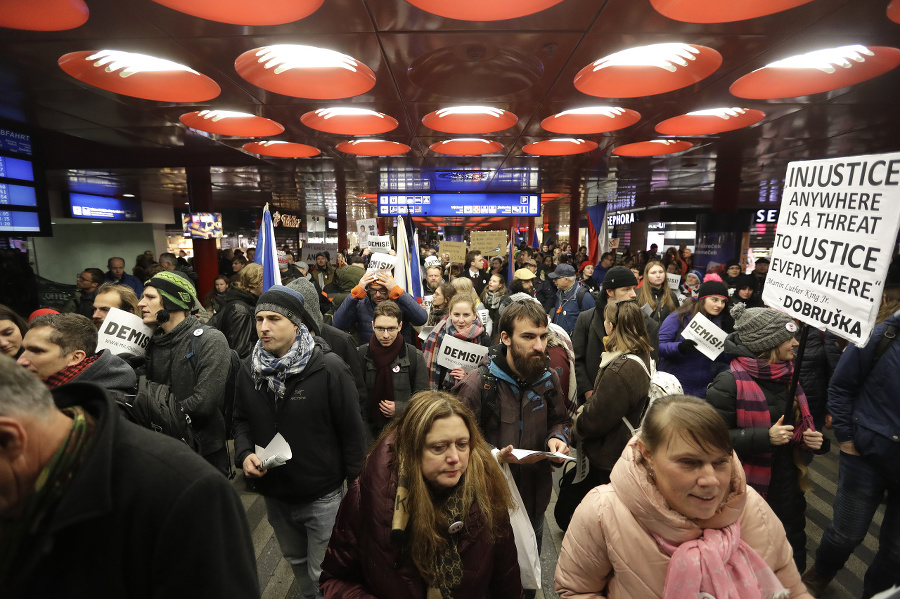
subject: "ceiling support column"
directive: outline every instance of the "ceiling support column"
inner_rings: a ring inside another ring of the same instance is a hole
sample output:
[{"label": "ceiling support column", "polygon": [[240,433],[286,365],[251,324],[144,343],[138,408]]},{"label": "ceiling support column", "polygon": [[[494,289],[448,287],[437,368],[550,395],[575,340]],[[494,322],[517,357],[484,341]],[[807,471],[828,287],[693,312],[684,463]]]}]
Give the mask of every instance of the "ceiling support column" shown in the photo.
[{"label": "ceiling support column", "polygon": [[[192,239],[194,254],[194,268],[198,275],[198,284],[197,295],[201,299],[213,285],[218,272],[218,264],[217,243],[215,239]],[[186,167],[186,176],[191,212],[213,212],[211,177],[209,167]]]}]

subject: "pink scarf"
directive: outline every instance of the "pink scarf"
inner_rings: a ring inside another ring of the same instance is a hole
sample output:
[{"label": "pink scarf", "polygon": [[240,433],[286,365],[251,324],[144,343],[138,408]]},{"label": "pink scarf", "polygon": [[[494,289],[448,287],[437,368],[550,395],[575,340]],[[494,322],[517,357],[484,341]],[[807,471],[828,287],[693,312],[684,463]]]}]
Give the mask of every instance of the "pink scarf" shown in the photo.
[{"label": "pink scarf", "polygon": [[657,535],[653,535],[659,545],[671,558],[667,571],[664,594],[664,599],[698,598],[703,592],[715,599],[789,599],[790,591],[784,588],[773,571],[756,551],[741,539],[739,521],[721,529],[706,528],[699,538],[678,545]]}]

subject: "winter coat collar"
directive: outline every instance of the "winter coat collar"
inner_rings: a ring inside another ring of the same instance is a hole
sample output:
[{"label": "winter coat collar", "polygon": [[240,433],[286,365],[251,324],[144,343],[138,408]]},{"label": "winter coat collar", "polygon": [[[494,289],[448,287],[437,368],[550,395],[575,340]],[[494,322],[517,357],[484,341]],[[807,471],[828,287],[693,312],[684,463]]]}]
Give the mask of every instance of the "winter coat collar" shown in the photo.
[{"label": "winter coat collar", "polygon": [[727,336],[724,342],[724,352],[732,356],[736,357],[740,356],[754,358],[758,357],[757,354],[748,349],[741,341],[738,332],[733,332]]},{"label": "winter coat collar", "polygon": [[[489,372],[499,379],[503,380],[516,388],[523,388],[532,387],[542,382],[546,379],[551,376],[549,369],[545,369],[541,377],[534,381],[530,382],[520,381],[511,371],[507,359],[507,347],[504,343],[493,347],[481,363],[488,365]],[[527,385],[520,386],[523,382]]]}]

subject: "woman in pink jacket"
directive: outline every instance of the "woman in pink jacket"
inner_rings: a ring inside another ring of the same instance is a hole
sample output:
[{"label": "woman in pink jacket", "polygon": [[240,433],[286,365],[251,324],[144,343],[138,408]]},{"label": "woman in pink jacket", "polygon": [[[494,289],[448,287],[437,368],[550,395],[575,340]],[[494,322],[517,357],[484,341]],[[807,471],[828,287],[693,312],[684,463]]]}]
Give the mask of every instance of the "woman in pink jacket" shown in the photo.
[{"label": "woman in pink jacket", "polygon": [[671,396],[658,399],[649,409],[639,434],[630,441],[611,473],[611,484],[594,488],[580,504],[565,535],[555,575],[555,587],[560,597],[607,598],[666,598],[763,599],[810,598],[797,571],[783,527],[764,500],[745,483],[744,472],[731,447],[728,430],[719,414],[703,400],[690,396]]}]

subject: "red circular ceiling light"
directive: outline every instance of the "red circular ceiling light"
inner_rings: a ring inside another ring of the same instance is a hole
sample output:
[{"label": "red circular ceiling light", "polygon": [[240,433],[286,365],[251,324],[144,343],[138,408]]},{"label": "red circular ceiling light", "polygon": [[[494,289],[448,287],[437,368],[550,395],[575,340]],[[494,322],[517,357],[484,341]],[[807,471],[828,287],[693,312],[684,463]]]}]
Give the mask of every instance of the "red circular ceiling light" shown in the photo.
[{"label": "red circular ceiling light", "polygon": [[523,147],[523,151],[529,154],[545,156],[558,156],[571,155],[589,152],[597,148],[598,144],[594,142],[581,139],[569,138],[556,138],[558,139],[547,140],[531,143]]},{"label": "red circular ceiling light", "polygon": [[461,156],[470,155],[481,155],[493,153],[500,151],[504,146],[500,142],[477,138],[458,138],[435,143],[430,146],[430,150],[440,154]]},{"label": "red circular ceiling light", "polygon": [[336,149],[345,153],[362,156],[388,156],[404,154],[410,151],[410,147],[408,145],[396,142],[376,139],[360,139],[341,143],[336,146]]},{"label": "red circular ceiling light", "polygon": [[654,140],[622,145],[615,148],[611,153],[625,157],[648,157],[672,154],[685,151],[693,147],[692,143],[686,141],[665,139],[666,140]]},{"label": "red circular ceiling light", "polygon": [[147,55],[111,50],[82,51],[65,54],[58,61],[59,66],[71,76],[87,84],[122,95],[164,102],[203,102],[214,98],[220,94],[220,88],[212,79],[180,64]]},{"label": "red circular ceiling light", "polygon": [[59,31],[73,29],[83,25],[89,19],[89,9],[82,0],[6,0],[3,4],[0,14],[0,27],[7,28],[34,31]]},{"label": "red circular ceiling light", "polygon": [[633,125],[640,120],[641,115],[636,111],[619,107],[593,106],[564,111],[546,118],[541,123],[542,128],[553,133],[568,134],[597,134],[616,130]]},{"label": "red circular ceiling light", "polygon": [[220,135],[239,137],[264,137],[277,135],[283,132],[284,128],[281,124],[269,119],[251,114],[238,112],[219,110],[204,110],[183,114],[179,119],[182,123],[191,128]]},{"label": "red circular ceiling light", "polygon": [[305,113],[300,119],[303,124],[313,129],[328,133],[344,135],[369,135],[385,133],[397,128],[399,122],[392,117],[379,112],[366,109],[337,107],[316,110]]},{"label": "red circular ceiling light", "polygon": [[560,3],[563,0],[456,0],[452,2],[445,0],[407,0],[410,4],[430,13],[447,18],[468,21],[492,21],[516,18],[536,13]]},{"label": "red circular ceiling light", "polygon": [[303,45],[282,44],[262,47],[242,53],[235,62],[235,67],[239,75],[248,82],[268,91],[294,97],[317,99],[334,99],[352,97],[366,92],[374,87],[376,80],[375,73],[364,64],[351,57],[332,50]]},{"label": "red circular ceiling light", "polygon": [[510,128],[518,122],[518,118],[515,114],[499,108],[482,106],[458,106],[440,109],[426,115],[422,120],[423,125],[433,130],[453,134],[481,134],[499,131]]},{"label": "red circular ceiling light", "polygon": [[900,0],[892,0],[887,9],[887,15],[889,19],[896,23],[900,24]]},{"label": "red circular ceiling light", "polygon": [[655,128],[657,132],[663,135],[681,136],[710,135],[734,130],[749,126],[759,122],[765,117],[765,113],[759,110],[734,107],[732,108],[717,108],[692,112],[662,121]]},{"label": "red circular ceiling light", "polygon": [[776,13],[808,3],[813,0],[729,0],[724,2],[720,0],[650,0],[653,7],[661,14],[673,20],[694,23],[721,23],[745,20]]},{"label": "red circular ceiling light", "polygon": [[286,158],[305,158],[317,156],[321,153],[317,148],[303,144],[283,141],[261,141],[247,143],[242,146],[244,150],[257,154],[271,157]]},{"label": "red circular ceiling light", "polygon": [[580,91],[586,94],[600,97],[617,98],[637,97],[665,93],[695,84],[715,72],[722,63],[722,57],[717,51],[704,46],[680,43],[661,43],[627,49],[597,60],[580,70],[574,80],[574,85]]},{"label": "red circular ceiling light", "polygon": [[286,24],[302,19],[312,14],[323,4],[324,0],[268,0],[261,2],[250,0],[152,0],[157,3],[183,13],[209,20],[239,25],[262,26]]},{"label": "red circular ceiling light", "polygon": [[729,91],[737,97],[752,99],[777,99],[804,96],[833,90],[859,83],[883,74],[900,65],[900,49],[891,47],[852,45],[819,50],[777,61],[741,77],[730,86]]}]

